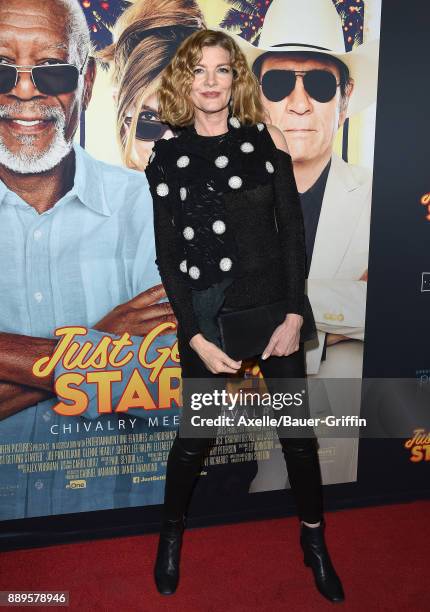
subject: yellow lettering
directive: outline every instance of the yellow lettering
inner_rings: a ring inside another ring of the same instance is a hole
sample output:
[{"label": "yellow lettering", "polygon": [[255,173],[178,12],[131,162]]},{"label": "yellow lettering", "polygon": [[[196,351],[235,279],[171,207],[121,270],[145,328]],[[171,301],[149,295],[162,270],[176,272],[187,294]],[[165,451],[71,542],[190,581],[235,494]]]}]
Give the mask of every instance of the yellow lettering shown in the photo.
[{"label": "yellow lettering", "polygon": [[416,446],[412,448],[410,460],[413,462],[418,462],[422,461],[423,457],[423,453],[421,449],[421,446]]},{"label": "yellow lettering", "polygon": [[83,362],[81,367],[84,369],[90,368],[91,367],[99,369],[105,369],[108,363],[108,348],[113,340],[108,336],[104,336],[96,346],[93,354],[89,357],[87,361]]},{"label": "yellow lettering", "polygon": [[117,406],[115,412],[126,412],[131,408],[142,408],[146,410],[152,410],[157,408],[147,387],[138,370],[134,369],[129,381]]},{"label": "yellow lettering", "polygon": [[63,366],[68,370],[72,370],[76,368],[82,368],[82,364],[84,359],[93,347],[93,344],[90,342],[85,342],[81,348],[78,342],[73,342],[68,348],[64,355],[63,360]]},{"label": "yellow lettering", "polygon": [[180,363],[180,358],[178,348],[178,342],[176,341],[172,348],[171,353],[171,360],[175,363]]},{"label": "yellow lettering", "polygon": [[422,444],[430,444],[430,433],[424,434],[425,430],[421,428],[422,429],[415,429],[413,433],[414,435],[404,443],[404,448],[410,448],[415,445]]},{"label": "yellow lettering", "polygon": [[130,334],[124,333],[121,338],[112,342],[114,346],[110,354],[109,359],[110,364],[114,367],[121,367],[129,363],[133,356],[133,353],[130,351],[126,354],[122,360],[116,360],[121,350],[126,346],[131,346],[134,344],[130,339]]},{"label": "yellow lettering", "polygon": [[88,372],[86,378],[88,383],[95,383],[97,386],[97,409],[99,414],[103,414],[112,413],[112,382],[120,382],[122,379],[122,371],[104,371],[102,372]]},{"label": "yellow lettering", "polygon": [[50,356],[41,358],[34,363],[32,370],[34,375],[38,377],[42,377],[49,376],[53,371],[61,359],[75,335],[83,335],[87,333],[87,329],[83,327],[65,327],[56,329],[55,335],[59,337],[63,336],[63,337],[56,346],[54,353]]},{"label": "yellow lettering", "polygon": [[155,327],[145,337],[140,347],[138,357],[140,364],[147,369],[152,369],[152,371],[149,378],[150,382],[154,382],[158,376],[165,363],[169,359],[171,352],[170,347],[157,348],[156,350],[159,356],[151,362],[147,362],[147,353],[151,344],[160,333],[168,329],[176,329],[176,325],[170,322],[166,322]]},{"label": "yellow lettering", "polygon": [[[172,402],[175,401],[178,406],[182,406],[181,389],[181,367],[164,367],[161,372],[158,381],[158,404],[160,408],[169,408],[172,406]],[[176,387],[171,387],[171,382],[175,380],[179,383]]]},{"label": "yellow lettering", "polygon": [[69,404],[62,401],[55,405],[53,409],[58,414],[62,416],[79,416],[88,408],[88,397],[84,391],[70,386],[71,385],[75,385],[79,386],[83,381],[85,377],[81,374],[77,373],[67,373],[58,377],[55,383],[55,391],[58,396],[67,400],[69,400],[74,403]]}]

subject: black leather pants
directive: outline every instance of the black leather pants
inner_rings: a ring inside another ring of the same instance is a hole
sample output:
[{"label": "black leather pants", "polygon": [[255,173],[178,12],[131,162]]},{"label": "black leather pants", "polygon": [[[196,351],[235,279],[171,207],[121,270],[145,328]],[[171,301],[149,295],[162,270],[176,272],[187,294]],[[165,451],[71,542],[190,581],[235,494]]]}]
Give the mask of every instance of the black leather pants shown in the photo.
[{"label": "black leather pants", "polygon": [[[299,518],[306,522],[315,523],[321,520],[323,511],[321,474],[317,449],[317,441],[315,437],[298,438],[292,437],[279,438],[287,468],[292,491],[296,501]],[[171,448],[167,464],[164,509],[164,517],[168,519],[177,519],[186,513],[193,487],[200,471],[203,457],[214,439],[180,437],[178,432]],[[305,378],[305,368],[303,344],[298,351],[286,357],[271,356],[266,360],[257,360],[270,392],[270,379]],[[178,346],[181,359],[182,378],[226,378],[227,374],[215,375],[209,371],[196,353],[182,337],[178,329]],[[189,408],[184,406],[184,410]]]}]

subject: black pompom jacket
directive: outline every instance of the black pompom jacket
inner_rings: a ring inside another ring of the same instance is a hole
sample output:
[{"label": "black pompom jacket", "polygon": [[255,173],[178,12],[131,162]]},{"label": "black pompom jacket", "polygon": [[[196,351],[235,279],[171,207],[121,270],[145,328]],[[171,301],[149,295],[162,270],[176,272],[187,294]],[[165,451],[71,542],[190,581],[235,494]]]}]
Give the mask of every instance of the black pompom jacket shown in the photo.
[{"label": "black pompom jacket", "polygon": [[146,172],[154,203],[154,223],[157,263],[162,281],[183,335],[188,341],[200,331],[192,303],[192,289],[207,286],[222,279],[223,273],[233,275],[234,279],[225,292],[225,307],[242,309],[286,299],[288,305],[287,312],[303,314],[305,283],[305,244],[303,218],[290,155],[276,148],[265,124],[243,125],[234,117],[229,117],[227,134],[213,137],[198,136],[193,127],[184,129],[175,139],[157,141]]}]

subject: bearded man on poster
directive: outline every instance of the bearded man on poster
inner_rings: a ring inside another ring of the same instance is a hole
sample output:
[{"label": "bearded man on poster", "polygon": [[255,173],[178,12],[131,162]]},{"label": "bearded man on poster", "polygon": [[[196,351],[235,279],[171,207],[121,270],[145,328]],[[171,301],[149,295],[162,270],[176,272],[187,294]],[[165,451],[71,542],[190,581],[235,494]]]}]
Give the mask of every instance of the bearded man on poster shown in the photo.
[{"label": "bearded man on poster", "polygon": [[[54,377],[36,378],[31,368],[39,357],[52,355],[57,343],[54,336],[55,328],[78,325],[88,328],[88,333],[79,340],[81,345],[88,340],[96,344],[102,334],[144,336],[159,323],[175,320],[168,302],[157,303],[165,298],[155,261],[151,196],[144,174],[105,164],[94,159],[73,141],[83,111],[89,104],[96,72],[87,23],[77,0],[10,0],[0,4],[0,261],[2,271],[0,278],[0,419],[0,435],[3,443],[58,441],[62,437],[49,435],[55,422],[58,427],[64,422],[51,409],[55,402]],[[31,474],[12,466],[3,466],[0,484],[1,518],[17,518],[113,507],[115,491],[117,505],[130,505],[130,494],[119,489],[117,480],[92,478],[87,489],[71,500],[64,490],[64,474],[49,472]],[[171,346],[177,337],[168,334],[154,342],[153,351],[159,346]],[[159,500],[144,499],[141,492],[140,503],[155,503]]]}]

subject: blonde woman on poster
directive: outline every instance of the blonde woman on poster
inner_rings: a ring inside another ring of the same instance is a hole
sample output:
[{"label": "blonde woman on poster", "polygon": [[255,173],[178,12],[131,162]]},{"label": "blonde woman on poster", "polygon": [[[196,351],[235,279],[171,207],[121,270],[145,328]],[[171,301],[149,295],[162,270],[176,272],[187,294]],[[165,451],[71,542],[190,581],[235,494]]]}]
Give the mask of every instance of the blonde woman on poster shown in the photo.
[{"label": "blonde woman on poster", "polygon": [[129,7],[118,20],[115,29],[116,42],[99,53],[100,60],[110,63],[113,69],[113,80],[116,109],[116,130],[123,163],[128,167],[145,171],[155,140],[172,138],[173,133],[168,125],[160,121],[156,92],[159,86],[161,73],[167,65],[181,42],[195,31],[204,27],[203,16],[196,2],[188,0],[159,0],[155,10],[153,0],[138,0]]}]

